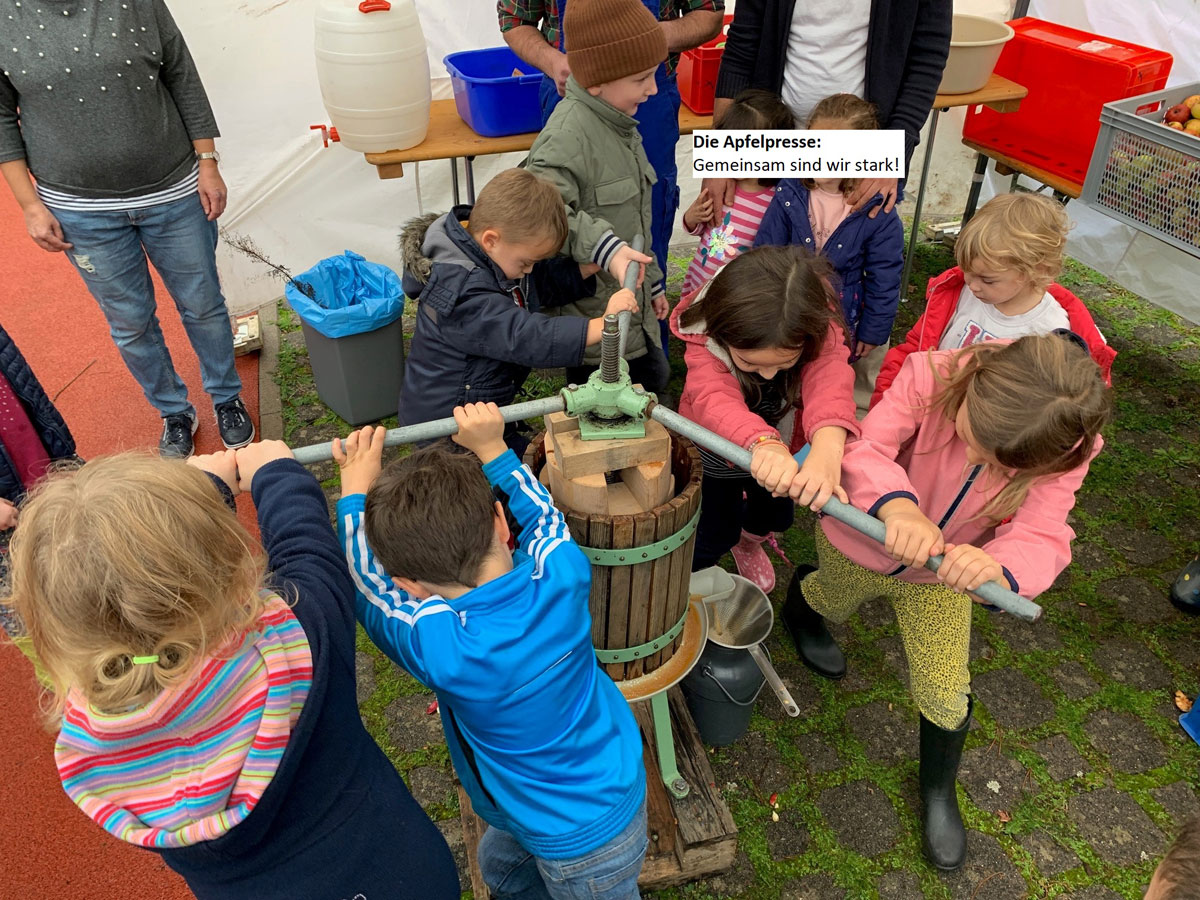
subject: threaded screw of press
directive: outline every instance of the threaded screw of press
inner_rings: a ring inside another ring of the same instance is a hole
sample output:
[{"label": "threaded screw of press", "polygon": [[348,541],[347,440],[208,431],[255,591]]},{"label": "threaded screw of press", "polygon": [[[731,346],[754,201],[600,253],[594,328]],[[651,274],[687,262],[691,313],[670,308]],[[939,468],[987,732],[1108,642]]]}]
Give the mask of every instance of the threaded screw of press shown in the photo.
[{"label": "threaded screw of press", "polygon": [[620,378],[619,355],[619,331],[618,316],[614,314],[609,314],[604,317],[604,326],[602,331],[600,372],[602,381],[606,383],[616,383]]}]

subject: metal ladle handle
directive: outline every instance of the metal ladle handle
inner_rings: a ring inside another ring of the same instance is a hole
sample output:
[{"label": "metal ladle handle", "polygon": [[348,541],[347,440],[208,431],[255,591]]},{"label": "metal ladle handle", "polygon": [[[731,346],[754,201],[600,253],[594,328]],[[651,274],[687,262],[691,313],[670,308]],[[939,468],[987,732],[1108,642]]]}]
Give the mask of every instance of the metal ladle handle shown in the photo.
[{"label": "metal ladle handle", "polygon": [[760,643],[756,643],[747,649],[789,716],[798,717],[800,712],[789,691],[780,678],[764,652]]}]

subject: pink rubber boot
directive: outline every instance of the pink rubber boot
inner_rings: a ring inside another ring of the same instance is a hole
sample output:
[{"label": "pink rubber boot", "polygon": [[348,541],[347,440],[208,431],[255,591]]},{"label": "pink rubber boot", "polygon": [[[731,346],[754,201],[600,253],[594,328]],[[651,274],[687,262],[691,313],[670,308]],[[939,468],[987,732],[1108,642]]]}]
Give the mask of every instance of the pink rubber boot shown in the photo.
[{"label": "pink rubber boot", "polygon": [[743,529],[739,543],[730,549],[739,574],[756,585],[768,595],[775,586],[775,574],[773,566],[767,556],[763,547],[766,536],[753,535]]}]

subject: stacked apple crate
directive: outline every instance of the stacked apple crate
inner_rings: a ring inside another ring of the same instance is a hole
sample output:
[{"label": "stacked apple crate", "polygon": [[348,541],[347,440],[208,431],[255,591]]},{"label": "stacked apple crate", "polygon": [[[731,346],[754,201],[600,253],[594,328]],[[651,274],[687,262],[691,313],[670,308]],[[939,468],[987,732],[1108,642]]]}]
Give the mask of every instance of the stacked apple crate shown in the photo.
[{"label": "stacked apple crate", "polygon": [[1101,113],[1101,126],[1082,195],[1083,201],[1113,217],[1200,258],[1200,81],[1105,104]]}]

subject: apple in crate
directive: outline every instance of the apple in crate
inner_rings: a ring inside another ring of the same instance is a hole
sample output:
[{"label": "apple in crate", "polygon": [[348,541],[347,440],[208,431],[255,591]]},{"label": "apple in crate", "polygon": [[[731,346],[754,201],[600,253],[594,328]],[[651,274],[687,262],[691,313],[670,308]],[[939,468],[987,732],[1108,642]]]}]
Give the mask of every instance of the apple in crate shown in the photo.
[{"label": "apple in crate", "polygon": [[1189,106],[1183,104],[1179,104],[1170,108],[1165,115],[1164,120],[1167,124],[1176,123],[1181,124],[1187,122],[1192,116],[1192,112]]},{"label": "apple in crate", "polygon": [[1182,101],[1183,105],[1190,107],[1200,104],[1200,94],[1192,95]]},{"label": "apple in crate", "polygon": [[1185,130],[1184,125],[1179,122],[1174,121],[1166,123],[1168,127],[1173,129],[1182,131]]},{"label": "apple in crate", "polygon": [[1200,135],[1200,118],[1196,118],[1188,121],[1184,126],[1184,130],[1191,135]]}]

